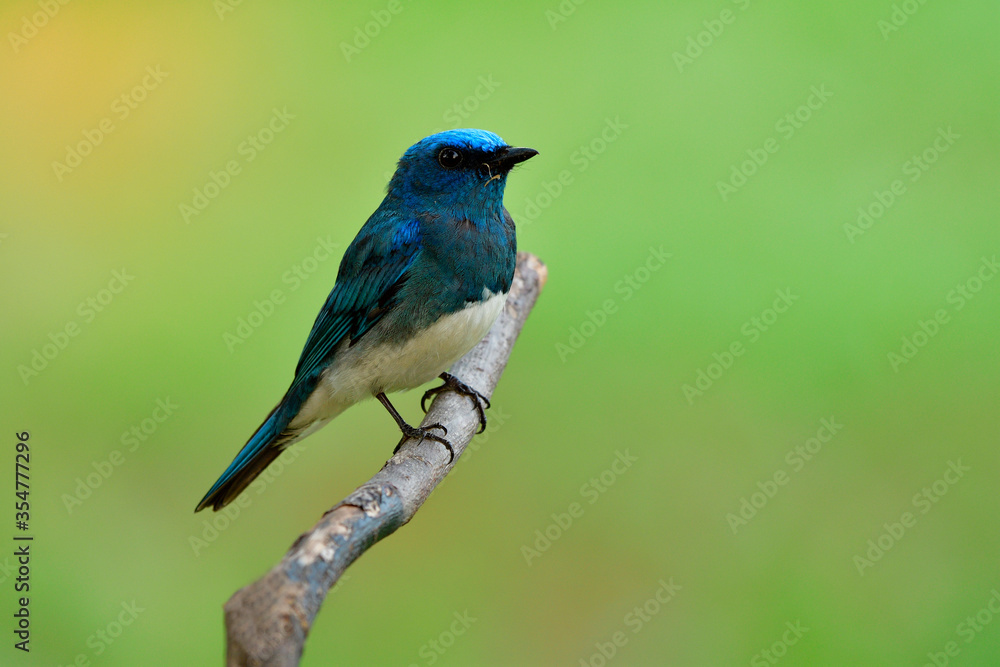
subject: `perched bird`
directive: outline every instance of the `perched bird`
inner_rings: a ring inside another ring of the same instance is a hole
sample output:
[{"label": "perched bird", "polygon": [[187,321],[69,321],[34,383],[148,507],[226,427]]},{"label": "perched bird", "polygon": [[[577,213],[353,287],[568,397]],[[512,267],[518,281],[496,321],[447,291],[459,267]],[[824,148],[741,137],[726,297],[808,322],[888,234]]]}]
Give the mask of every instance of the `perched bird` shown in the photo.
[{"label": "perched bird", "polygon": [[410,147],[400,159],[383,201],[361,229],[341,260],[336,282],[311,329],[288,391],[198,505],[195,512],[210,506],[217,511],[232,501],[288,446],[316,431],[353,404],[374,395],[388,411],[403,434],[400,446],[409,436],[438,441],[454,455],[442,424],[417,429],[405,422],[385,394],[416,387],[439,376],[445,383],[425,394],[422,401],[444,389],[470,396],[479,412],[481,427],[485,427],[486,398],[448,373],[447,369],[483,338],[503,308],[514,275],[516,249],[515,224],[502,202],[508,172],[517,164],[538,154],[534,149],[510,147],[499,136],[483,130],[461,129],[433,134]]}]

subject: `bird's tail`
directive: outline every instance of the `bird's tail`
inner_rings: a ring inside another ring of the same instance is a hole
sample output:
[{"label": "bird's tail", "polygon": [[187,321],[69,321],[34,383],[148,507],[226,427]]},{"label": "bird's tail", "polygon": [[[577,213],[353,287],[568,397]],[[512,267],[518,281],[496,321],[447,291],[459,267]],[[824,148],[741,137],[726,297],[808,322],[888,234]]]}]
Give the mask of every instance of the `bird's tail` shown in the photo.
[{"label": "bird's tail", "polygon": [[220,510],[232,501],[289,445],[301,435],[298,431],[290,431],[287,427],[291,418],[283,400],[271,413],[196,507],[195,513],[210,506],[215,511]]}]

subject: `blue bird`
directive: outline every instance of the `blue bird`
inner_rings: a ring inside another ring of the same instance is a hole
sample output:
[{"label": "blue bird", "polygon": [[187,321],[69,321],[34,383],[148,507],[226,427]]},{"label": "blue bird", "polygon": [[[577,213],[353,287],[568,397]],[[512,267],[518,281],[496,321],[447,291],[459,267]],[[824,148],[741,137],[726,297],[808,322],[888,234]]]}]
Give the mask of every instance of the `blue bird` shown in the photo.
[{"label": "blue bird", "polygon": [[433,134],[410,147],[401,158],[381,204],[363,226],[341,260],[336,282],[310,331],[288,391],[197,506],[196,512],[210,506],[217,511],[232,501],[287,447],[316,431],[353,404],[373,396],[383,404],[402,432],[401,445],[409,436],[437,441],[454,454],[442,424],[417,429],[405,422],[385,394],[413,388],[440,376],[445,384],[426,392],[422,401],[444,389],[470,396],[479,412],[481,427],[485,427],[486,398],[445,371],[483,338],[503,308],[513,280],[516,252],[515,224],[502,202],[508,172],[517,164],[538,154],[534,149],[510,147],[499,136],[483,130],[461,129]]}]

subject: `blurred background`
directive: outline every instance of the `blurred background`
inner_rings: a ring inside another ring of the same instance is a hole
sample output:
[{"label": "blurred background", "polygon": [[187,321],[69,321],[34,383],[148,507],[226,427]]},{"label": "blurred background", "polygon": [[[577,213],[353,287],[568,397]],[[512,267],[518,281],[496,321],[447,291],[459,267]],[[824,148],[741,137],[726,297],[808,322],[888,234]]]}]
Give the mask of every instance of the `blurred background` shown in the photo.
[{"label": "blurred background", "polygon": [[[379,469],[398,439],[396,427],[375,401],[354,408],[284,458],[226,515],[191,511],[283,392],[347,244],[380,201],[396,160],[409,145],[439,129],[479,126],[541,153],[510,176],[505,203],[518,223],[519,247],[543,258],[551,276],[493,399],[490,424],[412,523],[357,561],[321,610],[306,647],[304,665],[985,665],[1000,662],[998,499],[998,330],[1000,21],[995,2],[623,2],[462,3],[389,0],[335,7],[323,2],[17,2],[0,7],[0,269],[3,447],[12,470],[17,431],[31,433],[31,653],[13,649],[14,558],[0,558],[6,637],[0,663],[34,665],[213,665],[224,659],[223,604],[234,591],[261,576],[324,511]],[[393,399],[409,420],[419,420],[419,390]],[[8,469],[0,490],[10,500],[14,473]]]}]

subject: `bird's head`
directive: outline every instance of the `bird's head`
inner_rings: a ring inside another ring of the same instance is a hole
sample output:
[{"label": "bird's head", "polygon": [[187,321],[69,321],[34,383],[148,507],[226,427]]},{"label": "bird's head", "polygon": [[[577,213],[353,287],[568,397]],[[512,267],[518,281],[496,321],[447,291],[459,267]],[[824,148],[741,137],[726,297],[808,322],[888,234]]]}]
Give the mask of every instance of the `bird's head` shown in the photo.
[{"label": "bird's head", "polygon": [[499,214],[507,175],[513,167],[537,154],[534,149],[510,147],[497,135],[487,131],[475,129],[458,129],[441,132],[427,137],[410,147],[399,160],[398,166],[388,186],[388,194],[415,206],[457,210],[481,209],[485,212]]}]

